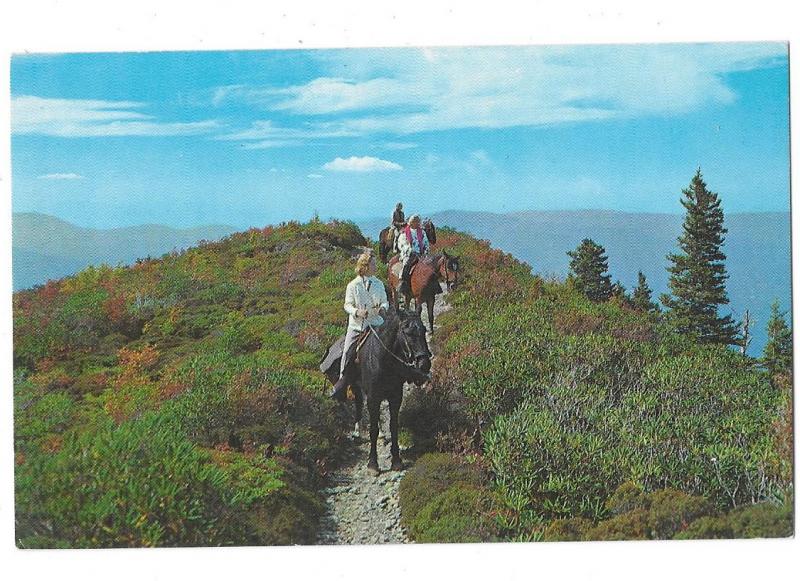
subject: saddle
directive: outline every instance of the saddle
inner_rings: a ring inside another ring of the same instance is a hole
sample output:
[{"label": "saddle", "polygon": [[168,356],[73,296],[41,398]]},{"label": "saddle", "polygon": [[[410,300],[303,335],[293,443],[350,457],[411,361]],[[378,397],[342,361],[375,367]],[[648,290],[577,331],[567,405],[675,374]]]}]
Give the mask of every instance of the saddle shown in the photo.
[{"label": "saddle", "polygon": [[[339,376],[340,365],[345,337],[343,334],[339,339],[330,346],[320,362],[319,367],[320,371],[335,383]],[[358,361],[357,356],[359,350],[369,335],[369,327],[358,335],[355,341],[351,344],[348,356],[349,360],[355,358],[356,363]]]}]

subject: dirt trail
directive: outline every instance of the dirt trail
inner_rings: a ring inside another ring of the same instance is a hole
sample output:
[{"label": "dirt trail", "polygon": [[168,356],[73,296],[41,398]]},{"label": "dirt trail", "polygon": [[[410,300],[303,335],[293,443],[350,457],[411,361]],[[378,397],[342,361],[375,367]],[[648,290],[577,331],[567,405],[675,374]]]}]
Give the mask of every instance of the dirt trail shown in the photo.
[{"label": "dirt trail", "polygon": [[[400,524],[399,485],[406,471],[412,464],[404,457],[404,470],[396,472],[390,471],[390,448],[388,442],[388,403],[382,402],[381,429],[377,446],[380,474],[376,476],[366,468],[369,448],[366,407],[360,431],[362,438],[354,441],[346,452],[346,456],[339,468],[330,475],[328,487],[322,490],[326,503],[326,513],[323,517],[317,541],[320,545],[346,544],[411,543]],[[446,299],[446,292],[437,296],[434,308],[435,317],[449,309]],[[404,388],[406,394],[417,386],[406,384]],[[427,328],[427,311],[423,309],[423,320]]]}]

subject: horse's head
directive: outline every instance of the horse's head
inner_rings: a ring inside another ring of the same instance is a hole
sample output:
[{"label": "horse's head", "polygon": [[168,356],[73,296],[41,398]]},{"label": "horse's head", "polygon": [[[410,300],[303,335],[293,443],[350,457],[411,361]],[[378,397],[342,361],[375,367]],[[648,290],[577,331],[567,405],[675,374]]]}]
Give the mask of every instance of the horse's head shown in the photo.
[{"label": "horse's head", "polygon": [[431,219],[426,217],[422,222],[421,226],[425,233],[428,239],[429,243],[436,244],[437,239],[436,236],[436,229]]},{"label": "horse's head", "polygon": [[430,372],[432,354],[428,347],[426,336],[426,329],[420,316],[416,313],[398,309],[397,313],[399,321],[396,345],[403,354],[405,360],[411,364],[417,369],[425,373]]},{"label": "horse's head", "polygon": [[439,263],[438,272],[439,275],[446,283],[448,291],[453,289],[458,284],[460,275],[460,269],[459,258],[454,256],[449,255],[445,252],[443,252],[442,257]]}]

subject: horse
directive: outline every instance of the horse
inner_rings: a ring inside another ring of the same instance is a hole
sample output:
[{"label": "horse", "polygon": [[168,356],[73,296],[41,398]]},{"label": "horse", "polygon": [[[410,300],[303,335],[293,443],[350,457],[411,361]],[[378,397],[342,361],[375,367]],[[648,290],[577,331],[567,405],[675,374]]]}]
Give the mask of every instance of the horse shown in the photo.
[{"label": "horse", "polygon": [[[407,381],[421,385],[429,380],[432,354],[428,348],[425,329],[419,314],[400,310],[390,307],[386,314],[384,323],[379,327],[370,327],[357,355],[356,361],[348,365],[347,372],[350,376],[350,384],[355,397],[355,408],[356,434],[363,410],[364,394],[366,396],[369,419],[370,453],[367,466],[373,473],[379,473],[377,458],[377,441],[380,418],[380,403],[385,400],[389,402],[391,445],[391,469],[397,471],[403,468],[398,442],[398,418],[403,396],[403,386]],[[326,375],[333,384],[338,378],[338,365],[334,365],[333,370]]]},{"label": "horse", "polygon": [[[444,251],[440,254],[422,257],[413,269],[410,281],[411,295],[405,295],[405,308],[409,308],[411,296],[414,298],[416,307],[416,313],[421,316],[423,303],[427,305],[430,332],[433,333],[435,296],[441,292],[441,282],[445,282],[449,292],[457,285],[460,272],[459,258],[448,254]],[[388,275],[390,302],[399,309],[399,291],[400,277],[395,270],[395,265],[399,263],[399,257],[393,257],[389,264]]]},{"label": "horse", "polygon": [[[390,226],[380,231],[379,236],[379,255],[382,262],[385,264],[389,261],[389,255],[392,251],[394,247],[394,235],[395,229]],[[430,218],[426,218],[421,224],[430,244],[436,244],[436,228]]]}]

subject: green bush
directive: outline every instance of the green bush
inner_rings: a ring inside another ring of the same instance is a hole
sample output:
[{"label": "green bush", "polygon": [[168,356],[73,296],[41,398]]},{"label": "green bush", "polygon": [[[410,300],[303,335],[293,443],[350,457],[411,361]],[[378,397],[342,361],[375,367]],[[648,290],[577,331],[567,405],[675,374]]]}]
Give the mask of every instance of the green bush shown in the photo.
[{"label": "green bush", "polygon": [[77,547],[212,545],[222,543],[225,537],[221,524],[226,506],[226,479],[224,473],[213,465],[206,454],[187,442],[166,418],[149,413],[138,420],[115,427],[111,422],[77,435],[66,437],[60,449],[54,452],[31,455],[16,470],[18,538],[30,537],[47,531],[56,539],[64,540]]},{"label": "green bush", "polygon": [[640,507],[629,512],[618,515],[606,520],[602,521],[585,533],[584,540],[597,541],[624,540],[643,540],[648,538],[648,512]]},{"label": "green bush", "polygon": [[759,504],[736,508],[726,514],[702,517],[694,521],[684,530],[677,534],[674,538],[678,539],[741,538],[782,538],[792,536],[794,527],[793,510],[792,503],[788,502],[781,505],[764,502]]},{"label": "green bush", "polygon": [[701,517],[689,524],[686,528],[675,535],[674,539],[726,539],[735,538],[729,520],[725,515],[720,516],[707,516]]},{"label": "green bush", "polygon": [[707,516],[710,511],[710,507],[706,500],[700,497],[692,496],[680,491],[672,489],[663,489],[650,494],[650,504],[648,524],[652,538],[661,539],[668,539],[687,527],[692,521],[702,516]]},{"label": "green bush", "polygon": [[452,455],[440,453],[429,453],[420,457],[406,474],[401,482],[399,492],[400,496],[401,518],[402,524],[408,528],[420,512],[433,497],[445,491],[455,484],[464,484],[478,487],[482,484],[483,477],[476,466],[468,464],[463,460]]},{"label": "green bush", "polygon": [[606,507],[612,515],[618,515],[632,510],[637,508],[650,509],[650,497],[643,491],[641,487],[634,483],[629,481],[620,485],[606,502]]},{"label": "green bush", "polygon": [[571,518],[552,520],[544,531],[542,540],[547,541],[580,541],[594,525],[591,520],[581,517],[575,517]]},{"label": "green bush", "polygon": [[444,542],[464,543],[471,542],[484,542],[492,540],[496,537],[496,531],[491,520],[486,516],[492,501],[487,490],[461,482],[457,482],[442,492],[432,497],[422,508],[408,525],[410,536],[417,542],[439,543]]}]

